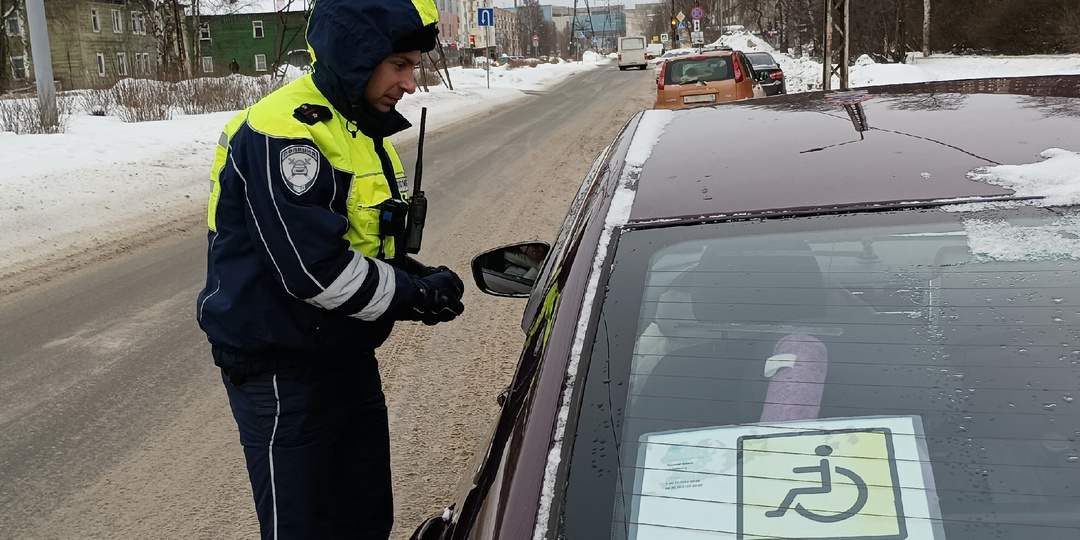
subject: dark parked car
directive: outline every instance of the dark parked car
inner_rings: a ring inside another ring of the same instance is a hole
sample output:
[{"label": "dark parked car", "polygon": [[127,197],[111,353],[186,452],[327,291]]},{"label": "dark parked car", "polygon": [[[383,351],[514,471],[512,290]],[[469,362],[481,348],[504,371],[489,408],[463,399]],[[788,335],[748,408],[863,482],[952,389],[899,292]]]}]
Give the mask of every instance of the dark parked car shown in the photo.
[{"label": "dark parked car", "polygon": [[757,79],[768,96],[780,94],[786,94],[786,86],[784,73],[781,67],[771,54],[767,52],[747,52],[746,56],[750,61],[754,70],[758,75]]},{"label": "dark parked car", "polygon": [[[590,170],[552,247],[519,244],[480,255],[473,274],[483,290],[528,297],[523,351],[491,439],[445,512],[423,523],[415,538],[583,539],[800,538],[951,540],[1080,539],[1080,303],[1080,76],[963,81],[877,87],[848,92],[799,94],[678,111],[648,111],[635,115]],[[548,253],[530,294],[523,254]],[[770,140],[768,166],[761,168],[762,140]]]}]

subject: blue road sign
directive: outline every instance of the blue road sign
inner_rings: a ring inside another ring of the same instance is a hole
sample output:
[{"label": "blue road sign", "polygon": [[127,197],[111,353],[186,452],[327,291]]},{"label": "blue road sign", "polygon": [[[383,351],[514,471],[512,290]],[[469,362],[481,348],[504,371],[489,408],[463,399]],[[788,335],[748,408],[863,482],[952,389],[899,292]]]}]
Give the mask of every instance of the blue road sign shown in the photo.
[{"label": "blue road sign", "polygon": [[594,36],[591,41],[595,44],[599,42],[598,38]]},{"label": "blue road sign", "polygon": [[685,23],[683,21],[679,21],[677,25],[677,29],[682,30],[684,30],[686,27]]},{"label": "blue road sign", "polygon": [[578,33],[578,37],[581,39],[585,39],[586,37],[586,35],[584,31],[579,31]]},{"label": "blue road sign", "polygon": [[494,17],[494,8],[478,8],[478,26],[495,26]]},{"label": "blue road sign", "polygon": [[694,7],[691,11],[691,18],[695,20],[700,20],[704,15],[704,10],[700,7]]}]

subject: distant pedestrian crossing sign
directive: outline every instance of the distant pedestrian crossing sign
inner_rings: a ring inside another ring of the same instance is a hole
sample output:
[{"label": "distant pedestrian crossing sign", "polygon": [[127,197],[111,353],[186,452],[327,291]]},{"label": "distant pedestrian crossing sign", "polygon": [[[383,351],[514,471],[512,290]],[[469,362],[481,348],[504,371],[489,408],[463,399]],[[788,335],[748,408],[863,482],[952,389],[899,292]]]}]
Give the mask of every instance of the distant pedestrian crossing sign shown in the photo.
[{"label": "distant pedestrian crossing sign", "polygon": [[585,32],[583,31],[579,31],[578,34],[578,38],[581,39],[585,39],[586,37]]}]

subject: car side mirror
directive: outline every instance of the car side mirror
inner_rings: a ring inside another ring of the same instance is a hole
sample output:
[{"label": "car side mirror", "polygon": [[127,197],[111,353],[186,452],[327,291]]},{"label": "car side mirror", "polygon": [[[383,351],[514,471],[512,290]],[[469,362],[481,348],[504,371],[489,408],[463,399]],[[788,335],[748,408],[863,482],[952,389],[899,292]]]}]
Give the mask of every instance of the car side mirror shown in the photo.
[{"label": "car side mirror", "polygon": [[491,295],[505,297],[525,298],[530,295],[538,277],[543,263],[550,249],[549,244],[541,242],[529,242],[508,245],[488,251],[476,256],[472,262],[472,270],[475,283],[480,290]]}]

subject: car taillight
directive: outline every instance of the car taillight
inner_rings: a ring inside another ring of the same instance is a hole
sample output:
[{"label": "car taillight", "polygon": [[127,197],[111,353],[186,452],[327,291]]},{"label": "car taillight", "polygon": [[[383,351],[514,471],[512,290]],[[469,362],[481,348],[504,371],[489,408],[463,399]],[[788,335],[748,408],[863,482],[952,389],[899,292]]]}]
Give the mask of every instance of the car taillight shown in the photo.
[{"label": "car taillight", "polygon": [[666,73],[667,65],[665,61],[662,65],[660,73],[657,81],[657,85],[659,90],[663,90],[665,86],[664,81],[666,77]]},{"label": "car taillight", "polygon": [[620,53],[618,56],[618,60],[620,61],[622,60],[622,56]]},{"label": "car taillight", "polygon": [[736,57],[732,57],[735,75],[735,82],[738,83],[742,82],[744,79],[744,75],[740,63]]},{"label": "car taillight", "polygon": [[784,78],[784,73],[781,71],[776,71],[769,74],[770,78],[775,80],[779,80]]}]

